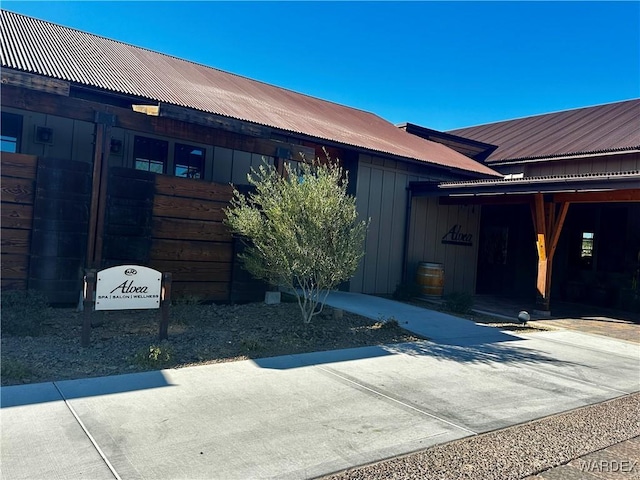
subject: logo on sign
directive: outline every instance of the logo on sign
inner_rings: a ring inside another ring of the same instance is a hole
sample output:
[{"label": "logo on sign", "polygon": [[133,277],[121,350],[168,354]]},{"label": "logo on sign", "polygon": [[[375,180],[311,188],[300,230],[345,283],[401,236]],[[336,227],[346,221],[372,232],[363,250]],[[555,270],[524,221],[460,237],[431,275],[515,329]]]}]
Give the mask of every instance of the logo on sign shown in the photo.
[{"label": "logo on sign", "polygon": [[462,230],[462,225],[454,225],[442,238],[441,243],[446,244],[450,244],[468,246],[472,246],[472,239],[473,235],[469,233],[464,233]]},{"label": "logo on sign", "polygon": [[132,268],[129,268],[125,270],[125,275],[130,276],[136,275],[137,273],[137,271],[136,270]]}]

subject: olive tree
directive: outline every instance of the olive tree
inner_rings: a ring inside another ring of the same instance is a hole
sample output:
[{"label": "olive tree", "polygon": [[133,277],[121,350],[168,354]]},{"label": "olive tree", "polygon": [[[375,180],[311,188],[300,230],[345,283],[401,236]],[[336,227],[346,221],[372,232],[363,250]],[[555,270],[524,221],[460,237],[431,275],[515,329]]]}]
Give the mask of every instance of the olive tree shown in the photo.
[{"label": "olive tree", "polygon": [[327,163],[300,163],[296,169],[286,163],[283,176],[274,167],[265,163],[248,175],[248,181],[256,189],[245,195],[235,189],[230,207],[225,210],[227,226],[244,241],[246,248],[239,256],[244,266],[254,277],[264,280],[274,286],[285,287],[296,295],[304,323],[310,323],[313,317],[321,312],[328,292],[342,282],[352,277],[364,252],[364,243],[368,222],[358,219],[354,197],[347,194],[348,173],[327,156]]}]

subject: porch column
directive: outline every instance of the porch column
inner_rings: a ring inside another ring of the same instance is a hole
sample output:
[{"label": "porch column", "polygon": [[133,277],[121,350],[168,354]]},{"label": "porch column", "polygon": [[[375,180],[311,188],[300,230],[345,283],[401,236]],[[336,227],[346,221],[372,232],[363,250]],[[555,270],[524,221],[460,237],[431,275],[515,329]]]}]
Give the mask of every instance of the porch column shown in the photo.
[{"label": "porch column", "polygon": [[[553,259],[569,206],[569,202],[556,203],[552,202],[545,202],[542,193],[537,193],[534,197],[533,203],[531,205],[534,228],[536,236],[536,244],[538,256],[536,309],[546,313],[550,311],[550,295]],[[559,205],[559,211],[556,210]]]}]

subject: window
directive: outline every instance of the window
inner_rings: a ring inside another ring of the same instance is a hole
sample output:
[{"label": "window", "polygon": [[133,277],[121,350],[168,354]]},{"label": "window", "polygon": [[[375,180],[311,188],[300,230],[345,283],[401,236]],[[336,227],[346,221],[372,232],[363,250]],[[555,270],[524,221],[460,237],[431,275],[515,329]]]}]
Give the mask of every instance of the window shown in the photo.
[{"label": "window", "polygon": [[22,134],[22,116],[5,112],[2,112],[1,117],[1,145],[0,150],[4,152],[16,153],[20,151],[20,145]]},{"label": "window", "polygon": [[168,143],[167,141],[153,139],[139,136],[135,136],[134,145],[134,168],[140,170],[148,171],[154,173],[164,173],[166,168],[167,161]]},{"label": "window", "polygon": [[591,269],[593,262],[594,238],[594,232],[582,232],[581,241],[580,258],[580,262],[582,269]]},{"label": "window", "polygon": [[174,152],[174,175],[180,177],[198,179],[203,178],[205,155],[205,151],[203,148],[177,143],[176,142]]},{"label": "window", "polygon": [[594,233],[590,232],[582,232],[581,253],[581,258],[589,257],[593,257],[593,245]]}]

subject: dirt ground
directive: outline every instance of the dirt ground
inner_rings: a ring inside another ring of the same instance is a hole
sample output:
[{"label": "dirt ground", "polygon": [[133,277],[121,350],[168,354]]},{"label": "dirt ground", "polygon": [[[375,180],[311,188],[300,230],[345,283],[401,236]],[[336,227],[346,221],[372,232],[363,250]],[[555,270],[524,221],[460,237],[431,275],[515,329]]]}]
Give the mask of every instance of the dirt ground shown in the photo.
[{"label": "dirt ground", "polygon": [[36,314],[42,317],[38,335],[24,336],[9,335],[3,330],[1,345],[2,385],[9,385],[130,373],[159,368],[176,368],[192,365],[315,351],[414,341],[420,338],[403,330],[395,322],[373,321],[344,311],[342,318],[335,317],[329,307],[309,325],[303,324],[297,303],[283,303],[276,305],[254,303],[243,305],[177,305],[172,307],[168,341],[159,343],[157,310],[93,312],[91,344],[88,348],[81,347],[80,340],[83,314],[71,308],[44,309]]}]

